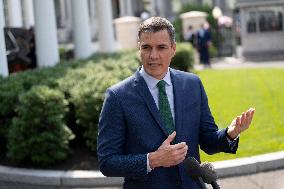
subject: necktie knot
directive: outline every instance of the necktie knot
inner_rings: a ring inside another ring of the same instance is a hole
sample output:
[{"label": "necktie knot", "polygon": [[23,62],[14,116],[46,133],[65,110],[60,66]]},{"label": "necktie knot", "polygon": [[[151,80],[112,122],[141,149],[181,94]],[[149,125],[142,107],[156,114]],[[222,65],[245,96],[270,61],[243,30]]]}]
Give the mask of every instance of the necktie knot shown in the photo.
[{"label": "necktie knot", "polygon": [[160,92],[161,91],[165,91],[165,87],[166,83],[164,80],[160,80],[157,84],[157,86]]}]

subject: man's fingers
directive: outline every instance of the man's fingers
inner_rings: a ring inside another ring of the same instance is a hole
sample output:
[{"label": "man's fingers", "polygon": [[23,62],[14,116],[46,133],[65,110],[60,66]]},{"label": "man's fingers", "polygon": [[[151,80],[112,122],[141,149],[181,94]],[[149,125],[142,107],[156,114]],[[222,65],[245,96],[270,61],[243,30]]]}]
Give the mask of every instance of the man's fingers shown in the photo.
[{"label": "man's fingers", "polygon": [[250,109],[246,111],[244,115],[244,119],[242,123],[242,126],[247,126],[247,128],[250,124],[252,120],[255,109],[254,108],[250,108]]},{"label": "man's fingers", "polygon": [[252,119],[255,112],[255,109],[254,108],[250,108],[249,111],[250,114],[249,115],[250,119]]},{"label": "man's fingers", "polygon": [[236,126],[240,126],[241,124],[241,117],[239,116],[237,116],[236,121]]},{"label": "man's fingers", "polygon": [[248,109],[245,113],[244,111],[241,115],[242,116],[237,116],[240,117],[240,121],[239,119],[236,123],[237,128],[238,127],[240,127],[240,131],[246,130],[250,125],[254,114],[255,109],[253,108]]},{"label": "man's fingers", "polygon": [[164,143],[169,144],[173,141],[176,136],[176,131],[173,132],[173,133],[169,135],[165,141],[164,140],[163,145]]},{"label": "man's fingers", "polygon": [[183,143],[179,143],[171,146],[173,151],[174,150],[175,150],[183,152],[188,150],[188,147],[185,142],[181,142]]},{"label": "man's fingers", "polygon": [[248,124],[251,124],[251,122],[253,118],[255,110],[254,108],[250,108],[248,111]]},{"label": "man's fingers", "polygon": [[185,142],[182,142],[172,145],[172,149],[180,149],[185,147],[186,146],[187,146]]},{"label": "man's fingers", "polygon": [[174,150],[174,155],[175,163],[173,164],[178,164],[184,160],[187,154],[188,148],[188,146],[186,145],[182,148],[181,148]]},{"label": "man's fingers", "polygon": [[246,112],[243,112],[241,116],[241,124],[242,128],[244,126],[246,126],[246,120],[247,116],[246,118]]}]

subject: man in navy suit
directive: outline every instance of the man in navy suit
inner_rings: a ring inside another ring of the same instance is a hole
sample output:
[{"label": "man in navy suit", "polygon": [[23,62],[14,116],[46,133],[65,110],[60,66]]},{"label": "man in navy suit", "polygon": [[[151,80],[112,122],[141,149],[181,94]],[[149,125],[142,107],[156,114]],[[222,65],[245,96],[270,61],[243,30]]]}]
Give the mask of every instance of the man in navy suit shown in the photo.
[{"label": "man in navy suit", "polygon": [[[99,122],[98,143],[98,156],[100,171],[107,176],[125,177],[123,188],[128,189],[198,189],[197,183],[186,174],[183,161],[186,157],[191,156],[200,161],[199,152],[199,147],[208,154],[213,154],[219,152],[235,153],[237,149],[239,134],[248,128],[252,120],[254,109],[250,109],[235,118],[226,129],[218,130],[210,111],[206,94],[200,80],[196,75],[168,68],[176,50],[174,26],[166,19],[158,17],[153,17],[144,21],[140,26],[138,36],[138,44],[140,56],[143,64],[134,75],[107,89],[106,95]],[[159,104],[160,94],[157,84],[164,79],[168,108],[169,119],[165,121]],[[168,129],[166,122],[172,119],[173,130]]]},{"label": "man in navy suit", "polygon": [[212,43],[211,40],[211,34],[209,28],[209,24],[206,22],[202,24],[200,29],[198,30],[197,35],[197,48],[199,52],[199,59],[201,64],[204,64],[205,67],[210,67],[210,58],[209,49]]}]

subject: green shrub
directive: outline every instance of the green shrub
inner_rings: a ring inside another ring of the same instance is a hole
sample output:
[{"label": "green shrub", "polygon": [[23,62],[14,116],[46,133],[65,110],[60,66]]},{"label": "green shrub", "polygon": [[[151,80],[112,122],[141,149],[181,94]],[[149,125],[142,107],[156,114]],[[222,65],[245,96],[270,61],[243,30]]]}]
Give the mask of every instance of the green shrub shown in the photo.
[{"label": "green shrub", "polygon": [[[74,108],[74,112],[70,114],[75,115],[76,127],[80,129],[78,134],[81,134],[85,137],[86,143],[90,150],[96,152],[97,145],[97,129],[99,117],[104,98],[104,95],[107,88],[123,79],[129,77],[139,67],[139,62],[137,58],[136,51],[127,51],[119,54],[106,55],[100,54],[105,58],[99,59],[96,57],[87,62],[85,65],[77,69],[69,70],[65,76],[58,81],[60,87],[69,97],[69,101]],[[99,64],[94,64],[93,59],[99,60]]]},{"label": "green shrub", "polygon": [[218,55],[218,51],[216,47],[212,45],[209,47],[209,53],[211,58],[217,57]]},{"label": "green shrub", "polygon": [[12,77],[6,77],[8,78],[2,80],[0,84],[0,135],[0,140],[5,142],[4,143],[4,144],[1,144],[5,146],[5,143],[7,137],[7,133],[9,128],[10,127],[12,118],[16,115],[15,108],[15,107],[18,103],[18,95],[22,93],[24,90],[22,83],[18,81],[16,77],[10,76]]},{"label": "green shrub", "polygon": [[45,86],[36,86],[26,93],[21,95],[19,99],[19,103],[16,110],[19,115],[13,119],[11,128],[9,130],[7,152],[7,157],[17,163],[29,161],[35,164],[44,165],[51,164],[67,158],[68,154],[68,142],[73,136],[70,130],[65,125],[64,116],[67,110],[67,102],[64,98],[64,95],[59,91],[51,89]]},{"label": "green shrub", "polygon": [[92,151],[96,151],[97,129],[98,122],[99,116],[101,109],[103,103],[105,90],[112,85],[120,81],[118,78],[113,76],[112,72],[103,72],[99,73],[96,73],[96,78],[88,80],[80,81],[80,85],[77,85],[71,89],[71,97],[70,102],[74,103],[76,119],[76,123],[79,127],[84,133],[83,134],[86,139],[86,144]]},{"label": "green shrub", "polygon": [[176,18],[173,23],[175,30],[175,32],[176,42],[180,42],[184,41],[184,39],[182,29],[182,22],[181,18]]},{"label": "green shrub", "polygon": [[[55,66],[57,67],[50,68],[38,69],[30,71],[21,72],[13,74],[6,78],[0,80],[0,136],[0,140],[6,141],[7,134],[8,130],[12,123],[11,120],[18,115],[15,109],[19,102],[19,96],[24,93],[30,90],[32,86],[41,85],[45,85],[49,86],[53,88],[57,86],[56,79],[63,76],[63,72],[67,69],[62,66]],[[5,143],[1,145],[5,145]]]},{"label": "green shrub", "polygon": [[[14,74],[5,79],[1,78],[0,93],[1,100],[0,103],[0,132],[2,137],[8,140],[7,144],[3,144],[0,137],[1,146],[7,146],[7,156],[15,162],[19,162],[29,161],[34,164],[50,164],[65,158],[68,154],[68,138],[70,131],[66,133],[66,125],[79,137],[83,136],[87,146],[93,151],[96,152],[97,127],[100,113],[104,98],[104,94],[107,88],[125,78],[133,74],[137,69],[140,63],[136,50],[130,50],[111,54],[97,54],[86,60],[75,61],[71,61],[59,64],[53,67],[38,69]],[[53,130],[47,129],[46,125],[52,124],[56,127],[57,133]],[[56,144],[57,149],[50,144],[46,141],[53,141],[52,144]]]},{"label": "green shrub", "polygon": [[172,60],[171,65],[169,65],[173,68],[184,71],[188,72],[189,71],[193,68],[194,60],[193,48],[191,44],[189,43],[177,43],[176,54]]}]

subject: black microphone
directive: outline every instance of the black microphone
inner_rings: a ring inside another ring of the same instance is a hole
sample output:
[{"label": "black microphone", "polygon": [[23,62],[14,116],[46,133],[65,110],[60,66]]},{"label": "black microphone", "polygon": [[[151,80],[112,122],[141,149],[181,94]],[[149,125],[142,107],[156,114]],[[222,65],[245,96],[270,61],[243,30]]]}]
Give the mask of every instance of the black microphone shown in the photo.
[{"label": "black microphone", "polygon": [[212,184],[210,185],[214,188],[212,189],[220,189],[220,187],[217,183],[217,178],[218,178],[216,173],[212,164],[208,162],[206,162],[201,164],[201,174],[203,179],[205,183]]},{"label": "black microphone", "polygon": [[200,182],[198,182],[201,189],[206,189],[206,187],[202,178],[201,179],[202,171],[202,170],[198,161],[193,157],[189,157],[184,160],[184,166],[187,174],[194,180],[198,180]]}]

